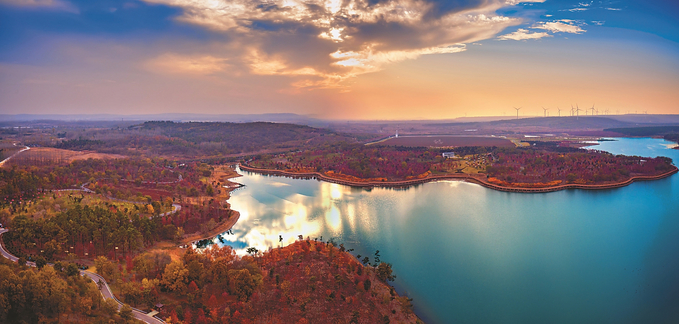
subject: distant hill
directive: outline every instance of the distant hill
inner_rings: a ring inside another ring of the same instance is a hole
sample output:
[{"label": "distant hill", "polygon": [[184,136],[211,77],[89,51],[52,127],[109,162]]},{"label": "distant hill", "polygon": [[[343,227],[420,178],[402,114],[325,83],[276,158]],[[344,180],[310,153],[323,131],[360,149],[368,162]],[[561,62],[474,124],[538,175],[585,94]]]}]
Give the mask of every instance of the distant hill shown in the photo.
[{"label": "distant hill", "polygon": [[292,113],[245,114],[209,114],[187,113],[163,113],[159,114],[139,114],[129,115],[107,114],[16,114],[12,115],[8,114],[0,114],[0,121],[9,122],[42,121],[47,122],[52,121],[78,123],[98,121],[96,122],[118,122],[164,120],[180,122],[197,121],[226,122],[236,122],[240,123],[251,122],[272,122],[302,124],[312,126],[326,126],[328,122],[306,116]]},{"label": "distant hill", "polygon": [[679,114],[628,114],[626,115],[612,115],[607,117],[621,121],[630,123],[641,124],[672,124],[679,125]]},{"label": "distant hill", "polygon": [[657,136],[671,134],[679,133],[679,126],[648,126],[644,127],[635,127],[617,128],[613,128],[605,129],[605,131],[617,132],[629,136]]},{"label": "distant hill", "polygon": [[497,126],[533,126],[546,127],[556,129],[599,129],[630,126],[635,124],[606,117],[596,117],[588,116],[572,117],[550,117],[528,118],[510,120],[506,120],[489,122],[490,125]]}]

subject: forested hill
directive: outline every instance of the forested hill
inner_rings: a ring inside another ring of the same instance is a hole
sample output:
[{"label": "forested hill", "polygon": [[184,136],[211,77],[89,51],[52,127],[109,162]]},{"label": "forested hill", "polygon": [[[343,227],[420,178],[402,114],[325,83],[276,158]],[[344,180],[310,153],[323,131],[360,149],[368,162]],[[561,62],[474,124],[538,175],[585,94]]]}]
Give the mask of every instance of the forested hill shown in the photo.
[{"label": "forested hill", "polygon": [[75,150],[92,150],[105,153],[113,153],[127,155],[164,156],[169,158],[190,159],[223,158],[241,154],[284,151],[305,145],[332,143],[340,141],[356,142],[356,139],[349,135],[303,125],[263,122],[241,123],[217,122],[195,122],[149,121],[128,128],[108,129],[89,129],[81,131],[69,131],[63,140],[53,146]]},{"label": "forested hill", "polygon": [[180,138],[192,143],[197,144],[207,142],[236,142],[263,147],[279,143],[302,140],[307,140],[314,137],[334,134],[334,132],[302,125],[265,122],[239,123],[219,122],[195,122],[177,123],[170,121],[148,121],[140,125],[130,126],[130,128],[138,128],[146,130],[160,130],[163,135],[175,138]]}]

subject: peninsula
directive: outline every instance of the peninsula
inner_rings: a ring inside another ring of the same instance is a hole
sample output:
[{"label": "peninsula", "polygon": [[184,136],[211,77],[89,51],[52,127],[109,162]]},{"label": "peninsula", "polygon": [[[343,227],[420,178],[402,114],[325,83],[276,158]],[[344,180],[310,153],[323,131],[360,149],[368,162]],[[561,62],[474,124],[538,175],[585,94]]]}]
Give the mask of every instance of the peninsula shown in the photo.
[{"label": "peninsula", "polygon": [[460,147],[448,149],[381,146],[343,145],[319,150],[299,151],[287,154],[263,155],[241,164],[241,169],[257,173],[310,178],[357,187],[404,187],[432,181],[455,179],[473,182],[495,190],[518,192],[547,192],[568,189],[607,189],[625,186],[635,181],[661,179],[679,171],[670,159],[665,157],[649,158],[615,155],[594,150],[553,146],[507,148],[503,147]]}]

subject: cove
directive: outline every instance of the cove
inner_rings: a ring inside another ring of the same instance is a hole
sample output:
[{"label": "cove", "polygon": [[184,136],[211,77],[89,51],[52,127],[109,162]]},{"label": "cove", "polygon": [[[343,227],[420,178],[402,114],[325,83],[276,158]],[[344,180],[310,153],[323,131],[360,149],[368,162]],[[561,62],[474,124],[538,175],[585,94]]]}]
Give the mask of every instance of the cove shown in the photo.
[{"label": "cove", "polygon": [[[222,234],[227,243],[243,254],[248,246],[262,250],[291,243],[300,235],[333,240],[355,250],[353,254],[371,257],[379,249],[382,261],[392,262],[397,278],[394,284],[398,291],[414,299],[415,311],[426,323],[679,323],[679,175],[656,181],[634,183],[626,187],[601,191],[569,190],[547,193],[510,193],[491,190],[475,184],[457,181],[432,182],[404,189],[375,188],[368,190],[321,182],[240,172],[244,176],[233,180],[247,185],[233,192],[229,202],[241,215],[232,235]],[[648,156],[667,156],[679,162],[679,151],[667,148],[673,144],[658,138],[607,140],[592,148],[618,154]]]}]

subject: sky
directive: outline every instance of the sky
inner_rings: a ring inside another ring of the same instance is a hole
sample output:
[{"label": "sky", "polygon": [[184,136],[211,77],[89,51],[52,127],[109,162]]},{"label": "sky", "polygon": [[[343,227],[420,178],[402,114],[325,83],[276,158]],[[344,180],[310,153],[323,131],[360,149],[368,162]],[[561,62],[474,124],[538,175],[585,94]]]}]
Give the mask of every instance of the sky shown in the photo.
[{"label": "sky", "polygon": [[0,114],[123,114],[190,113],[223,114],[294,113],[325,119],[445,119],[458,117],[515,115],[517,106],[521,116],[568,115],[571,106],[594,107],[601,114],[647,113],[679,115],[679,1],[670,1],[434,0],[0,0]]}]

